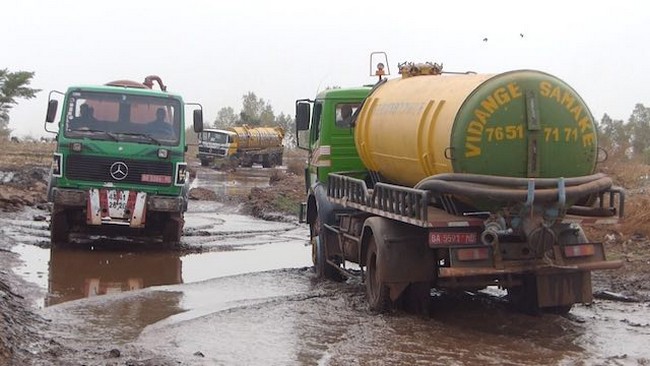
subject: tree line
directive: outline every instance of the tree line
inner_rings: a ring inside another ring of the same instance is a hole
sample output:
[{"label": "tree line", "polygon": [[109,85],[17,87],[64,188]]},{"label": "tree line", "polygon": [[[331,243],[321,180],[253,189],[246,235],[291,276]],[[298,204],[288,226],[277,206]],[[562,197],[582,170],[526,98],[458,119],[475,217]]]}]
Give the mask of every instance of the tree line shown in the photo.
[{"label": "tree line", "polygon": [[646,107],[641,103],[637,103],[627,121],[612,119],[608,114],[604,114],[598,126],[599,146],[603,148],[611,154],[620,155],[629,158],[641,158],[646,164],[650,164],[650,108]]},{"label": "tree line", "polygon": [[242,106],[239,113],[235,113],[235,110],[230,106],[221,108],[218,112],[215,120],[212,125],[213,128],[223,129],[234,126],[244,125],[244,124],[255,127],[281,127],[285,132],[285,146],[294,147],[296,143],[293,118],[289,115],[282,113],[276,115],[270,102],[259,97],[253,92],[250,91],[242,96]]}]

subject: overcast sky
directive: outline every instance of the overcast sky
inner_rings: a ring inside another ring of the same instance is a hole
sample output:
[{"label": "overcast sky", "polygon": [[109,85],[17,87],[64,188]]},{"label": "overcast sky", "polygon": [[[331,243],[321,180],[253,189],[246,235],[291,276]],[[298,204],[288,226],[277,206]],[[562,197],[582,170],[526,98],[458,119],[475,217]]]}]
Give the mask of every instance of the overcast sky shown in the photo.
[{"label": "overcast sky", "polygon": [[44,90],[35,99],[21,102],[11,112],[10,128],[19,136],[41,136],[48,94],[53,89],[64,91],[70,84],[99,84],[118,79],[142,80],[146,75],[158,74],[168,86],[168,90],[181,94],[185,100],[202,103],[206,122],[212,122],[220,108],[230,106],[239,112],[243,93],[252,91],[272,104],[276,113],[294,114],[294,100],[313,96],[318,90],[335,85],[345,87],[371,83],[375,80],[369,76],[369,54],[373,51],[387,51],[393,77],[398,61],[443,62],[445,70],[494,73],[523,68],[538,69],[556,75],[574,87],[590,107],[597,121],[606,113],[616,119],[627,120],[637,102],[650,108],[650,3],[643,1],[463,1],[337,1],[201,1],[131,0],[91,1],[61,0],[55,1],[9,0],[0,5],[0,68],[37,72],[31,86]]}]

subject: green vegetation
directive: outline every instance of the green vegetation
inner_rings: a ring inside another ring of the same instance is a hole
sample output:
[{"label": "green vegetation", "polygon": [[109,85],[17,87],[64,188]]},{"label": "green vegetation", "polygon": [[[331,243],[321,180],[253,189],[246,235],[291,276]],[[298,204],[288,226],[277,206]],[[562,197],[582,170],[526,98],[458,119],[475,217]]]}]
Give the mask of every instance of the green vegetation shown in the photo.
[{"label": "green vegetation", "polygon": [[623,156],[630,159],[637,158],[642,158],[646,164],[650,164],[650,108],[645,107],[642,103],[637,103],[626,124],[623,120],[613,120],[609,115],[605,114],[602,118],[599,124],[599,146],[607,150],[610,154]]},{"label": "green vegetation", "polygon": [[276,115],[270,102],[256,96],[255,92],[249,92],[242,96],[242,107],[238,116],[231,106],[221,108],[218,112],[212,127],[221,129],[245,124],[252,126],[262,126],[267,127],[278,126],[283,128],[285,132],[285,146],[291,147],[295,145],[295,139],[294,122],[292,117],[283,113]]},{"label": "green vegetation", "polygon": [[21,98],[28,99],[34,98],[40,89],[29,88],[29,85],[35,73],[23,71],[11,72],[6,69],[0,69],[0,139],[7,139],[11,131],[8,127],[9,119],[9,113],[12,107],[18,103],[17,99]]}]

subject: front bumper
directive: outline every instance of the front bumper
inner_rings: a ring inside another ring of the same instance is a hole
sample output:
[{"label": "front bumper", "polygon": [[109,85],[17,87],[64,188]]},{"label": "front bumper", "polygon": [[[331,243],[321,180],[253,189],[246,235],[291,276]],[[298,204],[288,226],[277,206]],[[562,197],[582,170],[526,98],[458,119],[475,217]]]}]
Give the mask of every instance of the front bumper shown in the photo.
[{"label": "front bumper", "polygon": [[185,211],[185,199],[181,196],[170,196],[148,195],[148,193],[125,190],[97,189],[84,190],[76,189],[67,189],[54,187],[51,192],[52,202],[59,207],[76,208],[86,208],[86,224],[91,225],[97,225],[108,224],[125,225],[136,228],[144,227],[147,212],[166,212],[173,213]]}]

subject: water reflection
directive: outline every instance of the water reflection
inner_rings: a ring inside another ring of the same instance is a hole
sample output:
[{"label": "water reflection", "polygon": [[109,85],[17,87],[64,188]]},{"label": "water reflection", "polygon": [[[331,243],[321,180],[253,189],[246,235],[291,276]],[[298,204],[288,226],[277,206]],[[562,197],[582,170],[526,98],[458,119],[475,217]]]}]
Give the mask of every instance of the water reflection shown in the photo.
[{"label": "water reflection", "polygon": [[219,195],[247,195],[252,187],[268,187],[271,174],[276,170],[274,169],[255,168],[238,168],[237,171],[220,171],[209,169],[202,169],[198,171],[196,179],[192,183],[192,187],[200,187],[212,190]]},{"label": "water reflection", "polygon": [[182,283],[181,261],[178,253],[152,250],[130,251],[105,249],[91,250],[87,248],[74,249],[52,248],[50,254],[48,289],[45,305],[49,306],[81,298],[134,290],[152,286]]}]

